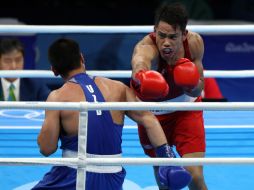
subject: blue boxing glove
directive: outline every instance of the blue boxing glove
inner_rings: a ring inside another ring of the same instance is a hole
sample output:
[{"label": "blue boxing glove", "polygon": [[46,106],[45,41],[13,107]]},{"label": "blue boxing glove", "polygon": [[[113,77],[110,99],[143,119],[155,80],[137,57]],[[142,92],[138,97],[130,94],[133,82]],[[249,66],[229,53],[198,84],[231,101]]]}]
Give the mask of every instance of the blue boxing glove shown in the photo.
[{"label": "blue boxing glove", "polygon": [[[184,169],[183,167],[177,166],[160,166],[158,172],[158,177],[160,181],[161,184],[166,186],[171,190],[179,190],[185,187],[190,183],[192,178],[189,172]],[[163,145],[155,149],[157,157],[163,157],[174,158],[176,157],[174,152],[170,146],[166,144]]]},{"label": "blue boxing glove", "polygon": [[171,190],[179,190],[187,186],[190,182],[192,178],[188,171],[186,171],[183,167],[175,166],[161,166],[159,167],[158,176],[160,181],[162,185],[166,186]]}]

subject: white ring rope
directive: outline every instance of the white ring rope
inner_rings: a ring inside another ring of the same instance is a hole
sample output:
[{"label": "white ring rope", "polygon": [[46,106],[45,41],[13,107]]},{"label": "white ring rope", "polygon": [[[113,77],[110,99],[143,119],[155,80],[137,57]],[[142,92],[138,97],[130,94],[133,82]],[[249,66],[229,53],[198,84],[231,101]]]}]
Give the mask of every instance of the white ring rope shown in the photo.
[{"label": "white ring rope", "polygon": [[92,102],[78,102],[80,103],[72,102],[15,102],[0,101],[0,109],[37,109],[60,110],[76,110],[80,111],[95,110],[170,110],[174,111],[179,110],[200,110],[213,111],[217,110],[222,111],[236,110],[243,111],[249,111],[254,110],[254,102],[127,102],[129,103],[123,102],[98,102],[100,103]]},{"label": "white ring rope", "polygon": [[[254,129],[254,125],[205,125],[205,129],[240,129],[238,128],[245,129]],[[5,129],[12,130],[32,130],[40,130],[41,128],[42,127],[38,125],[28,126],[13,126],[7,125],[9,126],[0,126],[0,130],[7,130]],[[125,124],[124,129],[137,129],[137,125],[126,125]]]},{"label": "white ring rope", "polygon": [[78,162],[78,159],[76,158],[0,158],[0,165],[9,165],[7,164],[16,165],[52,165],[69,166],[77,166]]},{"label": "white ring rope", "polygon": [[[56,78],[53,73],[52,71],[46,70],[0,70],[0,77],[16,77],[23,78],[27,77],[32,78]],[[205,70],[204,72],[204,76],[206,77],[227,78],[243,78],[254,77],[254,70],[229,70],[225,71],[221,70]],[[89,73],[87,74],[94,76],[98,76],[112,78],[130,78],[131,76],[131,71],[129,70],[105,70],[101,71],[97,70],[91,70],[86,72]]]},{"label": "white ring rope", "polygon": [[105,166],[138,165],[156,165],[160,166],[164,165],[185,166],[209,165],[231,165],[236,164],[243,165],[254,164],[254,158],[244,158],[238,157],[240,158],[176,158],[172,159],[166,158],[87,158],[83,161],[79,161],[78,158],[0,158],[0,165],[39,165],[47,165],[70,166],[77,166],[84,167],[88,165],[101,165]]},{"label": "white ring rope", "polygon": [[[0,25],[0,33],[16,34],[19,33],[31,34],[40,33],[148,33],[153,31],[153,26],[80,26],[60,25],[56,26],[44,25],[37,26],[39,25]],[[186,29],[197,32],[201,34],[215,35],[226,34],[248,34],[253,35],[254,29],[254,24],[249,24],[247,25],[188,25]]]}]

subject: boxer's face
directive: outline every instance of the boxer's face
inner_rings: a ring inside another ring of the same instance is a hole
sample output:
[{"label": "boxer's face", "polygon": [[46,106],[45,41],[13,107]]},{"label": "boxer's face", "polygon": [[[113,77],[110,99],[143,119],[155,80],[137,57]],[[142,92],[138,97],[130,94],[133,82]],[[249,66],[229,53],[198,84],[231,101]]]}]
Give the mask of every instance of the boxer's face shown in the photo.
[{"label": "boxer's face", "polygon": [[[24,58],[22,52],[21,52],[17,50],[14,50],[12,51],[1,55],[0,60],[0,70],[23,70],[24,66]],[[15,78],[5,78],[11,82],[12,82],[17,79]]]},{"label": "boxer's face", "polygon": [[160,21],[157,27],[155,27],[156,39],[156,43],[159,50],[161,56],[165,61],[170,62],[173,60],[177,59],[177,55],[179,51],[183,48],[183,40],[185,39],[185,35],[180,29],[180,27],[178,27],[174,28],[174,27],[166,23],[167,22]]}]

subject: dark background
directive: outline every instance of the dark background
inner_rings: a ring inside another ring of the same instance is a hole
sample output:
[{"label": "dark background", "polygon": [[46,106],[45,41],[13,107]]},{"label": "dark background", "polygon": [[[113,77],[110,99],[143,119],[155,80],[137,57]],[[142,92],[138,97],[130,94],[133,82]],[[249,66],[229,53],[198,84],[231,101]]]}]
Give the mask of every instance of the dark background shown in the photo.
[{"label": "dark background", "polygon": [[[153,24],[154,11],[162,2],[173,2],[177,0],[168,0],[164,1],[160,0],[105,0],[94,0],[90,1],[86,0],[32,0],[8,0],[6,1],[1,1],[0,12],[0,17],[13,17],[27,24],[44,25],[48,24],[51,25],[149,25]],[[191,19],[200,20],[243,20],[254,21],[254,0],[178,0],[186,5]]]}]

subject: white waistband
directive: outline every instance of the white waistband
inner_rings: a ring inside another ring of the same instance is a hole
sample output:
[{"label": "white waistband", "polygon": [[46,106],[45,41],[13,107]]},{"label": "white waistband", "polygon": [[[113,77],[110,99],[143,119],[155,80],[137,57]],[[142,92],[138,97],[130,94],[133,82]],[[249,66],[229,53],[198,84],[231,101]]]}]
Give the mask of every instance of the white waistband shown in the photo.
[{"label": "white waistband", "polygon": [[[92,165],[87,165],[86,167],[86,171],[90,172],[99,173],[116,173],[122,171],[122,166],[110,166]],[[87,153],[87,158],[115,158],[122,157],[122,154],[106,155],[101,155],[91,154]],[[62,151],[62,157],[66,158],[73,158],[77,157],[77,152],[75,151],[65,149],[65,150]],[[76,168],[75,166],[74,168]]]},{"label": "white waistband", "polygon": [[[175,98],[164,101],[161,102],[193,102],[198,98],[196,97],[192,97],[188,95],[184,94]],[[155,115],[160,115],[167,114],[175,112],[176,111],[168,110],[151,110],[151,112]]]}]

